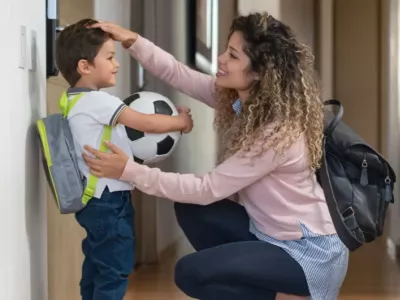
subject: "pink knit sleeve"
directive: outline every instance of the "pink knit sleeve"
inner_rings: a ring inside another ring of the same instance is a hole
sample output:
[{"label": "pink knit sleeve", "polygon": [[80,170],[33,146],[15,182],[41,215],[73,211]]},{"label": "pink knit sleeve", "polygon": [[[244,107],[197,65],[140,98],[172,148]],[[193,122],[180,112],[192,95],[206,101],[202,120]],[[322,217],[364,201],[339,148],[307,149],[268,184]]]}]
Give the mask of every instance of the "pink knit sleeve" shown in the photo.
[{"label": "pink knit sleeve", "polygon": [[172,55],[158,47],[153,43],[139,35],[136,41],[129,49],[130,54],[142,65],[142,67],[153,75],[163,81],[185,94],[206,104],[211,107],[215,108],[214,91],[214,78],[211,76],[191,69],[187,66],[177,61]]},{"label": "pink knit sleeve", "polygon": [[211,203],[228,197],[248,186],[255,182],[276,168],[280,164],[281,158],[272,150],[268,150],[263,155],[255,157],[243,156],[234,155],[218,166],[212,171],[201,177],[197,177],[192,174],[183,174],[162,172],[160,169],[138,164],[130,160],[127,164],[123,173],[120,179],[134,184],[138,189],[147,194],[167,198],[174,201],[206,205]]}]

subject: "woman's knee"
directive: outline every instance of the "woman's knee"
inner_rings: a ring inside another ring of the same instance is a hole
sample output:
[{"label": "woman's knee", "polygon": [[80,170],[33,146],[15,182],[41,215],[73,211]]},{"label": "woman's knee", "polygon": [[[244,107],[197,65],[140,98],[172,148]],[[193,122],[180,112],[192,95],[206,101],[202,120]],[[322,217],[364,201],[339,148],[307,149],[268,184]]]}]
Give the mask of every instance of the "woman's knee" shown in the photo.
[{"label": "woman's knee", "polygon": [[196,272],[197,268],[193,266],[192,259],[192,255],[190,254],[185,256],[178,261],[175,266],[175,270],[174,279],[176,286],[185,293],[190,296],[193,297],[197,296],[198,291],[200,287],[201,283],[198,276],[196,276]]}]

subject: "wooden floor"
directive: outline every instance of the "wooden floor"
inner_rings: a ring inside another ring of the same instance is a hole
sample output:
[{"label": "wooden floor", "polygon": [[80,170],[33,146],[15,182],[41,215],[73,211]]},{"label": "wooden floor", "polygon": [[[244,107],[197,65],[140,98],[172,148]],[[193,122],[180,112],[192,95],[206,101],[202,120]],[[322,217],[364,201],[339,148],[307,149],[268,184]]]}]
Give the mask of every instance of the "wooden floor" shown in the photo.
[{"label": "wooden floor", "polygon": [[[385,241],[383,237],[379,242],[366,246],[355,253],[351,255],[351,259],[348,274],[341,292],[339,300],[400,300],[400,266],[389,259],[386,252]],[[189,251],[189,246],[185,246],[182,252],[169,259],[162,264],[158,265],[148,265],[140,267],[131,278],[128,292],[124,300],[188,300],[192,298],[186,296],[175,287],[173,280],[173,273],[174,265],[178,257]]]}]

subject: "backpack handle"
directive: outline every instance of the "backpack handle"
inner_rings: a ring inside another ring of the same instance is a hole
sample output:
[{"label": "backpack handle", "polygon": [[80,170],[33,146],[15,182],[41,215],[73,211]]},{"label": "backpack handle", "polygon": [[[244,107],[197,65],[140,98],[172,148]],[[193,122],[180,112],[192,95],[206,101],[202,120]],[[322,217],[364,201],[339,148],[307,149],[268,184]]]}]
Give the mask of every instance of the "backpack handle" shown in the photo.
[{"label": "backpack handle", "polygon": [[332,99],[324,101],[324,104],[325,106],[330,105],[334,105],[338,107],[338,112],[334,118],[331,122],[327,127],[325,131],[325,135],[330,135],[334,130],[340,121],[341,121],[344,111],[343,107],[340,101],[336,99]]}]

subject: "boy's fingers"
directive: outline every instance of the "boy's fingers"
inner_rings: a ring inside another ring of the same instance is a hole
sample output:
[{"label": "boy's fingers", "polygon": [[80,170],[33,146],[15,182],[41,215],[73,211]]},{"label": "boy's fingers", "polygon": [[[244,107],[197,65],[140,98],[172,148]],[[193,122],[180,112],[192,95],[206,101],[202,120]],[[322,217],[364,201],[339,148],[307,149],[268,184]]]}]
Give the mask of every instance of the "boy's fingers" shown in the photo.
[{"label": "boy's fingers", "polygon": [[191,109],[185,106],[178,106],[177,108],[178,112],[181,112],[190,113],[191,110],[189,110]]}]

